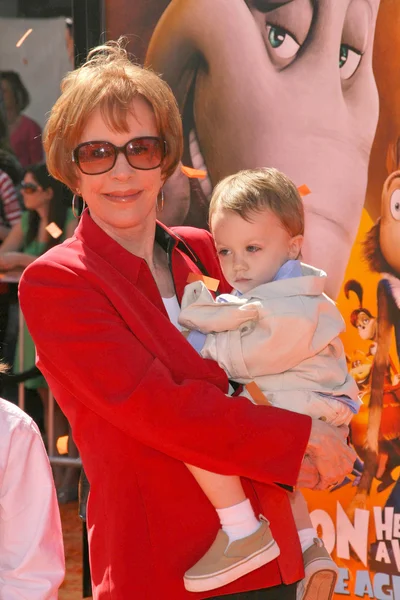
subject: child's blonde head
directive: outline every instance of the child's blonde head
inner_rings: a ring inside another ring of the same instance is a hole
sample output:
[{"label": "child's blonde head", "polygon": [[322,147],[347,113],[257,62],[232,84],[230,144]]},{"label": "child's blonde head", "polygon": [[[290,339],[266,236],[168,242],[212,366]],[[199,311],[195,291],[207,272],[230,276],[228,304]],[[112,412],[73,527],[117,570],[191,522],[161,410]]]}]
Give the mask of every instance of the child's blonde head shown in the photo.
[{"label": "child's blonde head", "polygon": [[254,219],[254,213],[269,209],[281,222],[291,236],[304,235],[304,209],[302,200],[295,185],[286,175],[274,168],[260,168],[256,169],[243,170],[220,181],[215,188],[211,199],[209,211],[209,220],[212,228],[212,217],[218,210],[226,210],[235,212],[248,221]]}]

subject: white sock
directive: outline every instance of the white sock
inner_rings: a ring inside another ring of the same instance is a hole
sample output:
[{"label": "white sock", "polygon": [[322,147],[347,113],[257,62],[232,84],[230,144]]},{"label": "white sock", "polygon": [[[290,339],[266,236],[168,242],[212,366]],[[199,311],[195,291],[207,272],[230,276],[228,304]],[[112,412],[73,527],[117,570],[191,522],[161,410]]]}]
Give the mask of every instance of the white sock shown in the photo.
[{"label": "white sock", "polygon": [[313,546],[314,540],[314,539],[319,537],[318,536],[317,531],[313,528],[307,528],[298,531],[298,534],[303,554],[309,547]]},{"label": "white sock", "polygon": [[259,529],[261,525],[260,521],[256,518],[249,499],[247,499],[238,504],[227,508],[217,509],[216,510],[220,520],[222,529],[228,536],[230,542],[249,536]]}]

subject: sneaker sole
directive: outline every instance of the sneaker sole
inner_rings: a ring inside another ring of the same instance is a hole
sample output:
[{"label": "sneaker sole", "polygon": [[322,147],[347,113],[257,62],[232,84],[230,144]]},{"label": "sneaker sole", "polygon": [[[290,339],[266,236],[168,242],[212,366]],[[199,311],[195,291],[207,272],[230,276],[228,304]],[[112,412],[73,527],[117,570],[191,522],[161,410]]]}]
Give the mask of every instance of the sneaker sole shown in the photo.
[{"label": "sneaker sole", "polygon": [[226,569],[210,575],[193,578],[184,577],[184,585],[186,590],[192,592],[201,592],[216,589],[234,581],[272,561],[280,555],[280,548],[274,540],[268,547],[264,548]]},{"label": "sneaker sole", "polygon": [[337,579],[337,573],[332,570],[321,570],[312,575],[309,580],[305,589],[303,596],[301,596],[301,600],[330,600],[332,599]]}]

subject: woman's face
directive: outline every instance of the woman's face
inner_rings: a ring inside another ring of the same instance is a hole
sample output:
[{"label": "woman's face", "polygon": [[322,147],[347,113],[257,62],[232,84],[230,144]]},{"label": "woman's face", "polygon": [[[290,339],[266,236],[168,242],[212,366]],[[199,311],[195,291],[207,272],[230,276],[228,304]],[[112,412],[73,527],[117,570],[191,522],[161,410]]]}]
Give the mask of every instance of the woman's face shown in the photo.
[{"label": "woman's face", "polygon": [[[119,153],[114,167],[108,172],[97,175],[83,174],[76,165],[78,183],[77,186],[78,192],[83,198],[88,206],[93,220],[112,237],[117,238],[124,237],[155,223],[157,197],[163,183],[160,167],[152,170],[139,170],[130,166],[123,153]],[[100,109],[96,109],[88,121],[80,139],[79,143],[94,141],[105,141],[110,142],[116,146],[123,146],[129,141],[137,137],[152,136],[156,137],[159,135],[154,114],[148,103],[143,98],[139,97],[133,101],[127,117],[128,131],[117,132],[110,129],[101,114]]]},{"label": "woman's face", "polygon": [[40,186],[32,174],[27,172],[23,180],[23,185],[21,189],[23,197],[24,204],[27,210],[37,211],[46,206],[48,206],[54,193],[50,187],[45,190]]}]

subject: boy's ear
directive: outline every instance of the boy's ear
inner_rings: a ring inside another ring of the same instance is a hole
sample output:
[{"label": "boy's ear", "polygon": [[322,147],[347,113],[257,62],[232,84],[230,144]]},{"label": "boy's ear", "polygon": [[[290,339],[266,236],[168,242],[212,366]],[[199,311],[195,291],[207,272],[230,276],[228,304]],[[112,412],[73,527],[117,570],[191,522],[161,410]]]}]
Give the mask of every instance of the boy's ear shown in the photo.
[{"label": "boy's ear", "polygon": [[298,258],[301,253],[302,243],[303,245],[304,236],[300,234],[299,235],[292,237],[289,242],[289,259],[294,260]]}]

